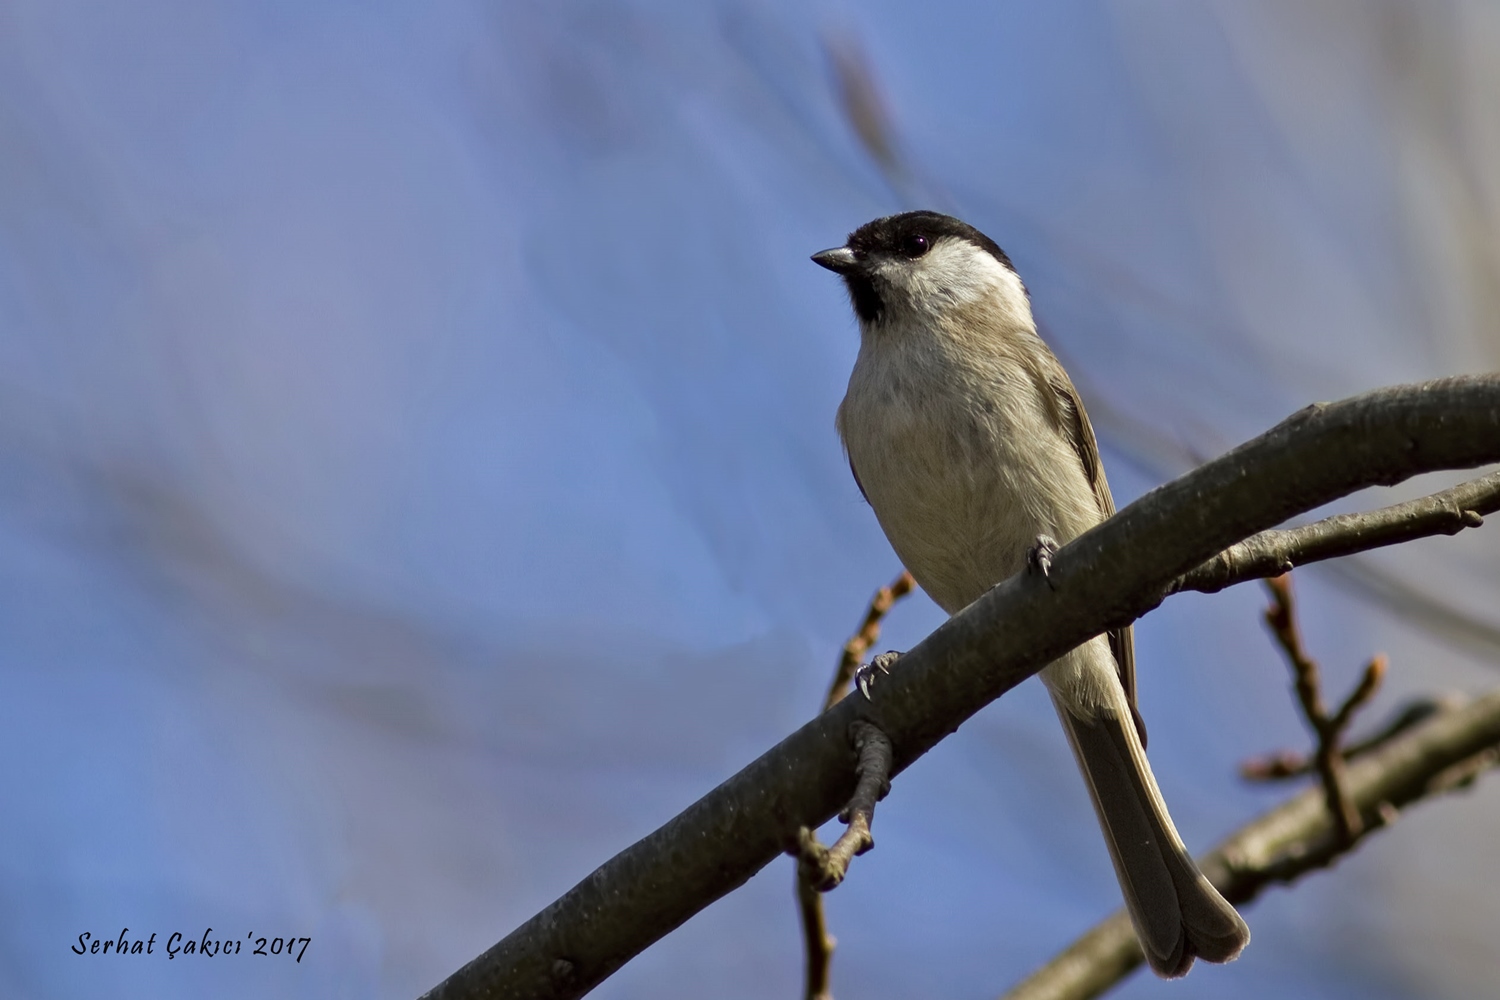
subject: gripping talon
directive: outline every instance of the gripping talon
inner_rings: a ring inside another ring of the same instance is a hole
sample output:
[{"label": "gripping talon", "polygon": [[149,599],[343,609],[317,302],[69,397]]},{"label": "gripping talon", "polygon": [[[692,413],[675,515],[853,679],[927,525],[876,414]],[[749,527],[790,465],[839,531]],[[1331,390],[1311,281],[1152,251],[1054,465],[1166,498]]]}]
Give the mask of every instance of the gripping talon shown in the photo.
[{"label": "gripping talon", "polygon": [[1059,547],[1057,541],[1047,534],[1037,534],[1034,544],[1027,551],[1027,563],[1029,571],[1039,574],[1050,582],[1050,571],[1054,556]]},{"label": "gripping talon", "polygon": [[871,690],[877,678],[877,672],[887,676],[901,655],[895,651],[888,651],[877,655],[868,663],[861,665],[855,672],[854,681],[857,688],[867,701],[871,699]]}]

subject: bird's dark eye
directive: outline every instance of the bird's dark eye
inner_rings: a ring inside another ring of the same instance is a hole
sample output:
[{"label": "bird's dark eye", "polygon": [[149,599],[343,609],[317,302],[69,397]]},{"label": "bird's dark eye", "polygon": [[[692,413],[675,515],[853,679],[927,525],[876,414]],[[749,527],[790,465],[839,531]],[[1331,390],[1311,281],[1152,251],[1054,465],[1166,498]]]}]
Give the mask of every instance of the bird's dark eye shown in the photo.
[{"label": "bird's dark eye", "polygon": [[905,256],[912,259],[921,257],[928,251],[930,246],[928,238],[919,234],[903,237],[899,247],[900,252]]}]

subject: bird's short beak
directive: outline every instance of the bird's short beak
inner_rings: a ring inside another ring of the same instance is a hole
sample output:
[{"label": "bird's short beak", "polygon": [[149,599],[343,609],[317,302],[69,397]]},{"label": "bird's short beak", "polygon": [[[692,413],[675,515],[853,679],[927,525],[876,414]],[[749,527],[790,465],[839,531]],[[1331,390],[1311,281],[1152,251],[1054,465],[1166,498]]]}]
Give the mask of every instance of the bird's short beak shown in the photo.
[{"label": "bird's short beak", "polygon": [[812,255],[811,259],[821,266],[839,274],[849,274],[859,267],[859,262],[854,252],[847,247],[838,247],[821,251]]}]

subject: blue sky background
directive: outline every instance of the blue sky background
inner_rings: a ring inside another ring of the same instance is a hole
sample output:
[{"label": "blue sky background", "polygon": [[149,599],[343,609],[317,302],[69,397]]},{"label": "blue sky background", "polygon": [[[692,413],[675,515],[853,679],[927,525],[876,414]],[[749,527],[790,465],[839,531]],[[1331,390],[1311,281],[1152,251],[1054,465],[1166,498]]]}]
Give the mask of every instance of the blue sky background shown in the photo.
[{"label": "blue sky background", "polygon": [[[900,569],[848,475],[832,424],[858,337],[838,282],[806,259],[870,217],[921,204],[962,215],[1007,247],[1093,414],[1121,503],[1307,404],[1390,383],[1500,367],[1500,16],[1483,2],[806,4],[784,2],[0,3],[0,801],[0,994],[16,997],[414,997],[806,719],[870,593]],[[1119,904],[1118,891],[1081,783],[1039,686],[1024,685],[901,777],[879,815],[878,848],[829,899],[839,996],[995,995]],[[1185,988],[1138,977],[1118,996],[1473,997],[1493,989],[1500,792],[1487,787],[1414,813],[1338,867],[1248,909],[1255,941],[1235,966],[1197,969]],[[1252,589],[1176,598],[1138,626],[1141,691],[1157,773],[1189,845],[1200,850],[1289,792],[1238,784],[1239,759],[1304,740]],[[1381,710],[1411,693],[1500,684],[1500,535],[1487,529],[1298,575],[1307,635],[1339,689],[1377,649],[1394,658]],[[795,996],[802,973],[788,862],[779,863],[632,962],[598,996]],[[70,944],[129,933],[311,936],[305,960],[77,958]],[[884,104],[904,174],[882,172],[844,114],[829,52],[858,54]],[[884,645],[910,647],[942,618],[920,595],[891,615]]]}]

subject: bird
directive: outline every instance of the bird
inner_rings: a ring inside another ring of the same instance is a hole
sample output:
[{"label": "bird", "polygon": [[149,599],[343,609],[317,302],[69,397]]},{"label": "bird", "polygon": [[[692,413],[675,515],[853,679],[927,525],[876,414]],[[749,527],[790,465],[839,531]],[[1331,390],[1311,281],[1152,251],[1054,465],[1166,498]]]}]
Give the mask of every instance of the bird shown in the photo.
[{"label": "bird", "polygon": [[[932,600],[951,616],[996,584],[1029,567],[1046,573],[1054,550],[1113,515],[1114,507],[1090,421],[1072,381],[1037,331],[1028,290],[1005,252],[992,239],[958,218],[930,211],[912,211],[873,220],[850,233],[844,245],[811,255],[813,261],[842,277],[859,327],[861,344],[835,421],[854,479],[899,558]],[[1126,626],[1094,638],[1046,666],[1040,673],[1085,780],[1137,935],[1150,968],[1165,979],[1185,975],[1196,958],[1218,963],[1235,959],[1249,941],[1248,925],[1197,868],[1176,830],[1145,755],[1145,730],[1136,702],[1132,627]]]}]

